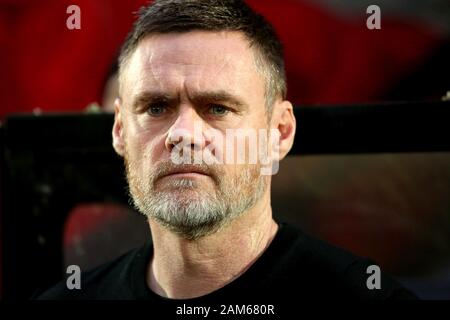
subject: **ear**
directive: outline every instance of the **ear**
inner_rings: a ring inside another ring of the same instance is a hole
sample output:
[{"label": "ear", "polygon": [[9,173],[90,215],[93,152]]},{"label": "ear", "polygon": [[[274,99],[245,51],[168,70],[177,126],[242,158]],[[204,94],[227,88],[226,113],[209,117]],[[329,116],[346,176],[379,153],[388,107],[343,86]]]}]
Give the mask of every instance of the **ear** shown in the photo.
[{"label": "ear", "polygon": [[123,157],[125,152],[125,146],[124,139],[123,126],[121,110],[122,107],[120,98],[117,98],[114,103],[114,107],[115,115],[113,128],[112,132],[113,142],[113,146],[117,154],[118,154]]},{"label": "ear", "polygon": [[271,123],[271,128],[279,130],[279,161],[283,159],[288,153],[292,147],[294,141],[296,129],[296,121],[292,105],[289,101],[285,100],[283,101],[279,101],[274,104],[273,113]]}]

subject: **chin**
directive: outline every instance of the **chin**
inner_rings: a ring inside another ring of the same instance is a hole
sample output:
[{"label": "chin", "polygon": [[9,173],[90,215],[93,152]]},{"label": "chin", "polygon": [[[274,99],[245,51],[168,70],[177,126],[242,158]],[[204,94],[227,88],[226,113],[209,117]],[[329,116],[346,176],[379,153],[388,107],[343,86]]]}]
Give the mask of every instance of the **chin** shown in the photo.
[{"label": "chin", "polygon": [[211,196],[211,192],[197,188],[181,188],[179,187],[175,189],[166,190],[162,191],[174,202],[179,201],[198,201],[203,199],[208,198]]}]

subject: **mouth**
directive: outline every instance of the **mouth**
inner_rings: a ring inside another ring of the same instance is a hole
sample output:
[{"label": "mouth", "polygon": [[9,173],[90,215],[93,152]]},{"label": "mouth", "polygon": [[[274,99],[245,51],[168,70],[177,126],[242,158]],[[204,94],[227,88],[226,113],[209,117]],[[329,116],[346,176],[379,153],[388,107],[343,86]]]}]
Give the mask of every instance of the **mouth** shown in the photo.
[{"label": "mouth", "polygon": [[209,176],[209,175],[206,171],[194,166],[184,166],[171,171],[163,175],[161,178],[170,177],[183,177],[187,178],[191,177],[192,178],[196,178],[204,176]]}]

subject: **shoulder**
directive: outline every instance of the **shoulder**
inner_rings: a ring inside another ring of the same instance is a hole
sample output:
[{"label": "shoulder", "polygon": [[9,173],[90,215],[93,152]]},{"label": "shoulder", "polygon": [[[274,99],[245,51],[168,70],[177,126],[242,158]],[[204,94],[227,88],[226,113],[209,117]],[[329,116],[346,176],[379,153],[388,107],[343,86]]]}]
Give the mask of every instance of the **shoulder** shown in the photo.
[{"label": "shoulder", "polygon": [[377,263],[367,257],[360,257],[343,248],[331,244],[307,234],[298,228],[288,224],[282,224],[284,238],[286,247],[283,251],[284,260],[280,263],[286,282],[307,288],[305,294],[312,296],[348,299],[414,299],[415,295],[403,287],[391,276],[383,272]]},{"label": "shoulder", "polygon": [[148,242],[143,246],[130,251],[110,262],[104,264],[91,270],[85,272],[81,272],[80,277],[81,289],[69,289],[65,279],[36,297],[37,300],[95,300],[133,299],[133,283],[132,279],[137,268],[139,268],[147,258],[145,254],[151,243]]}]

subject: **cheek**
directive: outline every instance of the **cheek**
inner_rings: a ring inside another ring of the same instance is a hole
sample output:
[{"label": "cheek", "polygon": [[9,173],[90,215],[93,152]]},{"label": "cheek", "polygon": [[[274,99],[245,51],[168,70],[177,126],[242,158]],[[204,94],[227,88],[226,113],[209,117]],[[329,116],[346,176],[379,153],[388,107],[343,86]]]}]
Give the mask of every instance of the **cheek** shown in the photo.
[{"label": "cheek", "polygon": [[143,115],[129,114],[127,118],[125,129],[126,137],[128,141],[129,146],[138,153],[143,154],[146,149],[154,143],[155,132],[143,125]]},{"label": "cheek", "polygon": [[148,131],[142,131],[140,132],[134,132],[127,136],[127,152],[129,157],[129,161],[133,163],[137,168],[140,168],[145,171],[152,167],[156,163],[162,159],[164,153],[165,147],[165,140],[163,137],[157,136]]},{"label": "cheek", "polygon": [[247,165],[233,165],[227,164],[229,165],[222,165],[220,169],[220,178],[226,180],[230,183],[231,182],[235,184],[239,184],[241,178],[243,173],[246,169]]}]

